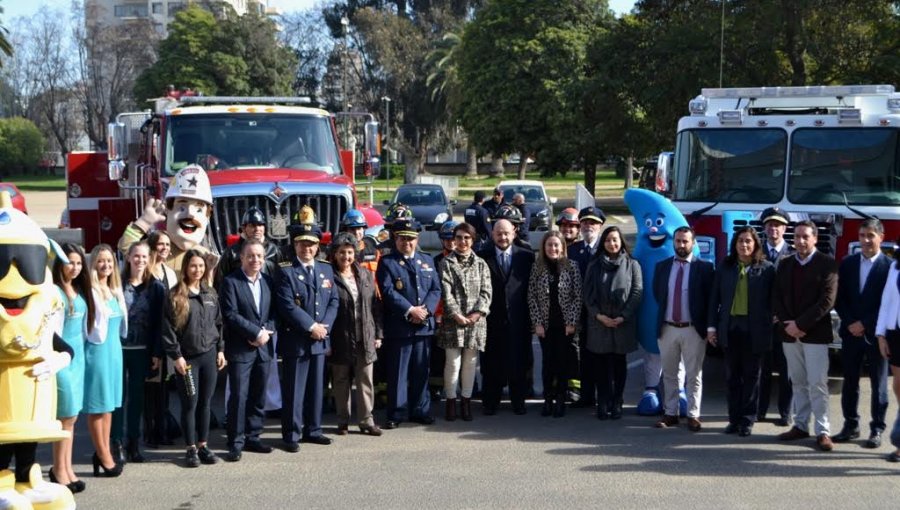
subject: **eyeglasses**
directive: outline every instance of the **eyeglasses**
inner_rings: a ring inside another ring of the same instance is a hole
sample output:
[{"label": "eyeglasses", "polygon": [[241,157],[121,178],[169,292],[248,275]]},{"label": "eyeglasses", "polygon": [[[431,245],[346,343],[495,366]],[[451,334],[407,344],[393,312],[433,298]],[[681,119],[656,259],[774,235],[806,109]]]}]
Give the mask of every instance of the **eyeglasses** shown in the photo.
[{"label": "eyeglasses", "polygon": [[457,235],[453,237],[456,241],[460,241],[471,242],[473,238],[469,235]]}]

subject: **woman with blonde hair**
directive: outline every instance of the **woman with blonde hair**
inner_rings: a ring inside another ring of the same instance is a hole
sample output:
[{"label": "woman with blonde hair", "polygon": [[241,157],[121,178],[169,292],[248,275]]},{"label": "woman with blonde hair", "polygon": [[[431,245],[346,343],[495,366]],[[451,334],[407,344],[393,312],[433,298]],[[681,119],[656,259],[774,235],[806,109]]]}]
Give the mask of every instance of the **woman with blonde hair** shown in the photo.
[{"label": "woman with blonde hair", "polygon": [[182,277],[178,284],[170,293],[170,299],[164,308],[164,319],[162,329],[162,342],[168,357],[173,360],[178,390],[181,400],[181,422],[187,448],[185,460],[187,467],[197,467],[201,464],[215,464],[219,459],[207,446],[210,422],[210,403],[215,390],[218,372],[225,367],[224,342],[221,335],[222,319],[217,293],[207,282],[209,268],[202,253],[196,250],[188,250],[184,256],[181,269]]},{"label": "woman with blonde hair", "polygon": [[529,279],[528,292],[529,313],[534,332],[540,340],[542,353],[542,375],[545,400],[541,416],[564,417],[567,380],[576,376],[578,371],[578,351],[577,330],[580,323],[582,304],[582,284],[578,265],[567,258],[565,238],[557,231],[548,231],[543,237],[537,259]]},{"label": "woman with blonde hair", "polygon": [[88,335],[85,345],[85,369],[84,412],[88,414],[88,427],[95,450],[92,461],[94,476],[116,477],[122,473],[122,465],[114,460],[110,447],[112,412],[123,404],[123,364],[121,337],[127,336],[127,311],[115,257],[115,252],[108,244],[98,244],[90,254],[91,277],[96,308],[95,326]]}]

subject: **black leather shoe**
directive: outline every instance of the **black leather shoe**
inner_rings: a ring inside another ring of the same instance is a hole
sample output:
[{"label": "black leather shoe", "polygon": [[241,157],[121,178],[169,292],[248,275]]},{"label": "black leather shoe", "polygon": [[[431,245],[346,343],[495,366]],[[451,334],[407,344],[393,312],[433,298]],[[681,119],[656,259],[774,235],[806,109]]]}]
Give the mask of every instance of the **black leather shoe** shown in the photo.
[{"label": "black leather shoe", "polygon": [[514,405],[513,407],[513,411],[515,415],[523,415],[527,414],[527,410],[525,405],[523,404],[519,404],[521,405]]},{"label": "black leather shoe", "polygon": [[541,416],[547,417],[552,415],[553,411],[554,404],[552,399],[545,399],[541,412]]},{"label": "black leather shoe", "polygon": [[390,420],[385,423],[385,424],[384,428],[390,430],[399,428],[401,423],[400,421],[394,421]]},{"label": "black leather shoe", "polygon": [[241,460],[242,454],[241,450],[236,448],[232,448],[222,457],[228,462],[237,462]]},{"label": "black leather shoe", "polygon": [[333,441],[332,439],[323,435],[318,436],[311,436],[305,437],[301,440],[305,443],[310,443],[320,445],[331,445]]},{"label": "black leather shoe", "polygon": [[114,461],[118,464],[124,465],[127,461],[125,455],[125,451],[122,443],[118,440],[112,440],[110,447],[110,451],[112,455]]},{"label": "black leather shoe", "polygon": [[739,426],[734,423],[730,423],[725,427],[724,432],[726,434],[734,434],[739,432]]},{"label": "black leather shoe", "polygon": [[289,453],[296,453],[300,451],[300,444],[297,442],[285,442],[283,446],[284,451],[288,452]]},{"label": "black leather shoe", "polygon": [[878,431],[872,433],[867,441],[863,445],[863,447],[872,449],[879,448],[882,443],[882,432]]},{"label": "black leather shoe", "polygon": [[125,452],[126,458],[128,462],[139,463],[145,462],[145,459],[140,450],[138,440],[136,439],[129,439],[125,447]]},{"label": "black leather shoe", "polygon": [[860,437],[860,431],[859,427],[851,424],[845,424],[840,433],[832,437],[832,441],[838,443],[847,442],[851,440],[856,439]]},{"label": "black leather shoe", "polygon": [[243,449],[250,452],[265,454],[271,453],[273,451],[273,447],[262,443],[259,441],[247,441],[245,444]]},{"label": "black leather shoe", "polygon": [[187,448],[185,456],[185,463],[186,467],[193,468],[199,467],[201,463],[200,459],[198,455],[198,449],[194,446],[192,446]]},{"label": "black leather shoe", "polygon": [[752,433],[752,425],[745,425],[740,425],[738,435],[741,437],[747,437],[751,435]]},{"label": "black leather shoe", "polygon": [[424,425],[430,425],[434,423],[434,418],[430,416],[426,415],[427,416],[420,416],[411,418],[410,421]]},{"label": "black leather shoe", "polygon": [[781,417],[774,420],[773,419],[773,424],[780,427],[784,427],[789,425],[789,419],[785,417]]},{"label": "black leather shoe", "polygon": [[483,415],[487,416],[491,416],[496,415],[497,411],[497,407],[490,405],[483,405],[483,410],[482,408]]},{"label": "black leather shoe", "polygon": [[209,449],[207,445],[203,445],[198,448],[198,456],[200,460],[203,464],[211,465],[219,462],[219,458],[214,452]]}]

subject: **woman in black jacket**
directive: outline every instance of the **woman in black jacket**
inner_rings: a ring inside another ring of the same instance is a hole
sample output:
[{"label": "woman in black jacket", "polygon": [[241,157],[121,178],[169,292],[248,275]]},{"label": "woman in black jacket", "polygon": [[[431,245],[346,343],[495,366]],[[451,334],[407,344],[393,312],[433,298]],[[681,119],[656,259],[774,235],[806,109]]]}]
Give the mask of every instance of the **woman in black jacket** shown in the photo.
[{"label": "woman in black jacket", "polygon": [[215,464],[219,458],[207,447],[210,419],[210,402],[216,386],[217,372],[225,367],[224,344],[221,335],[222,320],[216,292],[207,283],[207,265],[202,254],[195,250],[188,250],[184,256],[181,270],[182,278],[170,294],[170,299],[165,308],[163,328],[163,343],[166,353],[173,361],[179,393],[181,397],[181,423],[187,446],[186,463],[188,467],[198,467],[200,463]]},{"label": "woman in black jacket", "polygon": [[357,241],[350,233],[340,233],[333,241],[328,259],[333,265],[339,300],[339,306],[331,337],[331,349],[329,360],[332,367],[334,391],[338,418],[338,435],[347,435],[350,417],[350,398],[351,380],[356,379],[357,419],[361,433],[379,437],[383,432],[374,421],[372,413],[374,407],[373,362],[377,359],[376,352],[382,341],[381,304],[371,272],[361,268],[356,261]]},{"label": "woman in black jacket", "polygon": [[725,433],[738,433],[743,437],[750,436],[757,414],[760,374],[763,356],[772,347],[772,316],[771,291],[775,273],[773,264],[766,260],[759,238],[752,227],[743,227],[734,233],[728,255],[716,271],[710,302],[708,340],[711,345],[721,345],[725,353],[729,423],[725,429]]}]

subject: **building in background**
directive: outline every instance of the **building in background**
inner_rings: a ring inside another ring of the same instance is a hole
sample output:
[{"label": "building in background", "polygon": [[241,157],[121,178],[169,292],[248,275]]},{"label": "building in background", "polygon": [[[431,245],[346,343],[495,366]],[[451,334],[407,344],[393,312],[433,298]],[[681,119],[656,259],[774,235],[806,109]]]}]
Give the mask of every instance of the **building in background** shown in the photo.
[{"label": "building in background", "polygon": [[224,15],[224,9],[226,5],[231,6],[238,15],[243,15],[254,11],[262,15],[279,15],[277,8],[268,6],[268,0],[85,0],[86,25],[96,24],[103,26],[112,26],[135,21],[150,20],[159,30],[161,36],[166,37],[168,24],[172,21],[177,13],[192,3],[198,4],[220,15]]}]

